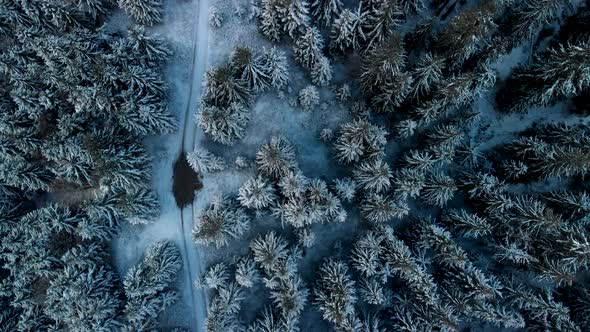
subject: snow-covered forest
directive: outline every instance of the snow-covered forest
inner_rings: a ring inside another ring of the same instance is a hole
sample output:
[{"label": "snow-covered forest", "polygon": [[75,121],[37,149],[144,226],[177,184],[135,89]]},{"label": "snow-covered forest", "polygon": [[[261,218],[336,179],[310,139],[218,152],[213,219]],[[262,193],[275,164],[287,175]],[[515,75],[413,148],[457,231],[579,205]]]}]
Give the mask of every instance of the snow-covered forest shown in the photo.
[{"label": "snow-covered forest", "polygon": [[557,331],[590,332],[590,0],[0,0],[0,241],[0,331],[290,331]]}]

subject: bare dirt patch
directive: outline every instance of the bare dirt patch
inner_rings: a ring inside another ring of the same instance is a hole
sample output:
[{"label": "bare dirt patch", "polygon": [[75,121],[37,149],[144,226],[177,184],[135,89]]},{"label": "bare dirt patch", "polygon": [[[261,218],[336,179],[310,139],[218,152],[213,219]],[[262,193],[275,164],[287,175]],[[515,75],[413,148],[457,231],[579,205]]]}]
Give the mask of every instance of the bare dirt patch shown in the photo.
[{"label": "bare dirt patch", "polygon": [[203,186],[201,179],[201,176],[192,169],[186,160],[185,153],[182,153],[174,163],[173,172],[173,191],[177,206],[182,208],[192,203],[195,197],[197,191],[201,190]]}]

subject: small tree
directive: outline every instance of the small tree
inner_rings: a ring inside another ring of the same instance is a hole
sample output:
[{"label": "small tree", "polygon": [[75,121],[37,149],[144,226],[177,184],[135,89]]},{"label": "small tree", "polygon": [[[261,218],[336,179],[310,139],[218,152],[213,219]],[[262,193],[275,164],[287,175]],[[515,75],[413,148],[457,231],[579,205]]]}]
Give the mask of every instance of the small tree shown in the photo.
[{"label": "small tree", "polygon": [[312,69],[312,66],[323,56],[322,51],[324,44],[324,42],[318,29],[314,27],[308,27],[302,35],[296,39],[294,47],[294,55],[297,62],[307,69]]},{"label": "small tree", "polygon": [[280,89],[286,86],[289,80],[289,71],[286,57],[283,51],[278,50],[276,47],[272,47],[271,49],[267,51],[265,49],[262,59],[262,66],[267,76],[269,77],[270,85],[276,89]]},{"label": "small tree", "polygon": [[242,139],[250,118],[249,110],[237,103],[233,103],[226,107],[222,107],[203,105],[200,112],[195,116],[200,127],[215,141],[223,144],[230,145],[235,140]]},{"label": "small tree", "polygon": [[382,160],[379,159],[372,162],[366,162],[358,166],[353,172],[355,181],[359,184],[359,186],[368,191],[378,193],[386,191],[390,188],[391,184],[392,173],[388,164]]},{"label": "small tree", "polygon": [[162,19],[162,10],[163,4],[161,0],[118,0],[119,6],[135,20],[141,24],[150,26],[160,22]]},{"label": "small tree", "polygon": [[240,237],[249,229],[251,220],[244,209],[240,207],[234,199],[230,199],[218,198],[210,204],[210,206],[199,216],[194,225],[192,232],[193,239],[197,243],[207,245],[214,245],[219,248],[228,244],[230,240]]},{"label": "small tree", "polygon": [[330,62],[327,57],[322,56],[312,65],[311,72],[312,80],[313,84],[320,86],[327,86],[332,79],[332,68]]},{"label": "small tree", "polygon": [[346,321],[348,317],[356,315],[356,311],[354,306],[357,300],[355,284],[348,271],[348,267],[343,261],[335,260],[327,260],[319,267],[319,275],[314,289],[315,297],[315,303],[319,308],[322,313],[324,319],[335,324],[337,327],[341,325]]},{"label": "small tree", "polygon": [[271,206],[276,199],[275,191],[271,184],[260,175],[257,177],[252,177],[245,182],[239,190],[238,200],[244,207],[259,210]]},{"label": "small tree", "polygon": [[272,178],[277,179],[283,176],[288,172],[297,169],[297,162],[295,158],[295,151],[291,143],[286,138],[279,136],[273,136],[269,143],[263,145],[258,152],[256,156],[256,163],[260,172]]},{"label": "small tree", "polygon": [[298,100],[303,109],[307,111],[318,105],[319,105],[320,97],[318,89],[313,85],[308,85],[299,92]]},{"label": "small tree", "polygon": [[186,159],[188,163],[191,167],[196,173],[201,174],[211,172],[217,172],[221,171],[225,169],[225,163],[221,157],[216,156],[210,152],[206,150],[202,149],[195,149],[195,150],[186,154]]},{"label": "small tree", "polygon": [[370,193],[363,201],[361,205],[361,212],[364,217],[371,222],[376,223],[386,223],[393,219],[401,219],[409,214],[409,207],[405,200],[397,200],[391,197],[385,196],[375,193]]}]

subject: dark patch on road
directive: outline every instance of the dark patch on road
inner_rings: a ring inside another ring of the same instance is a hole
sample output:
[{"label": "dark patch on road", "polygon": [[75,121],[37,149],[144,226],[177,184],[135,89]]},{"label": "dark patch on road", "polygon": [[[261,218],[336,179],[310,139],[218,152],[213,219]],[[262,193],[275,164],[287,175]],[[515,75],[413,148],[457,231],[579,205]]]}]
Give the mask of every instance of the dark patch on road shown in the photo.
[{"label": "dark patch on road", "polygon": [[173,174],[173,191],[177,206],[182,208],[192,203],[195,197],[196,191],[201,190],[203,186],[200,175],[195,172],[190,166],[186,160],[185,153],[182,153],[174,163]]}]

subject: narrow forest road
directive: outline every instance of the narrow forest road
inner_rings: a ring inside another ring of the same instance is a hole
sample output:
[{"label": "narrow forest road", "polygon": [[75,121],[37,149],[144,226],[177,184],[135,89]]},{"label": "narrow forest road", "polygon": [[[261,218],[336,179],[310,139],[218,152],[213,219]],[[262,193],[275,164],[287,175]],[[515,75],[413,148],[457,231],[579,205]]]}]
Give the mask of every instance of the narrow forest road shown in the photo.
[{"label": "narrow forest road", "polygon": [[[192,60],[190,68],[190,79],[188,99],[184,111],[184,124],[179,154],[182,155],[193,150],[197,141],[196,136],[198,131],[193,116],[200,99],[205,70],[207,65],[208,47],[208,16],[209,4],[208,0],[193,0],[196,17],[194,21],[192,44]],[[194,203],[180,210],[181,238],[187,282],[192,307],[189,331],[194,332],[204,331],[207,305],[207,300],[204,291],[193,288],[193,283],[201,273],[201,261],[199,253],[192,240],[191,232],[195,214]]]}]

